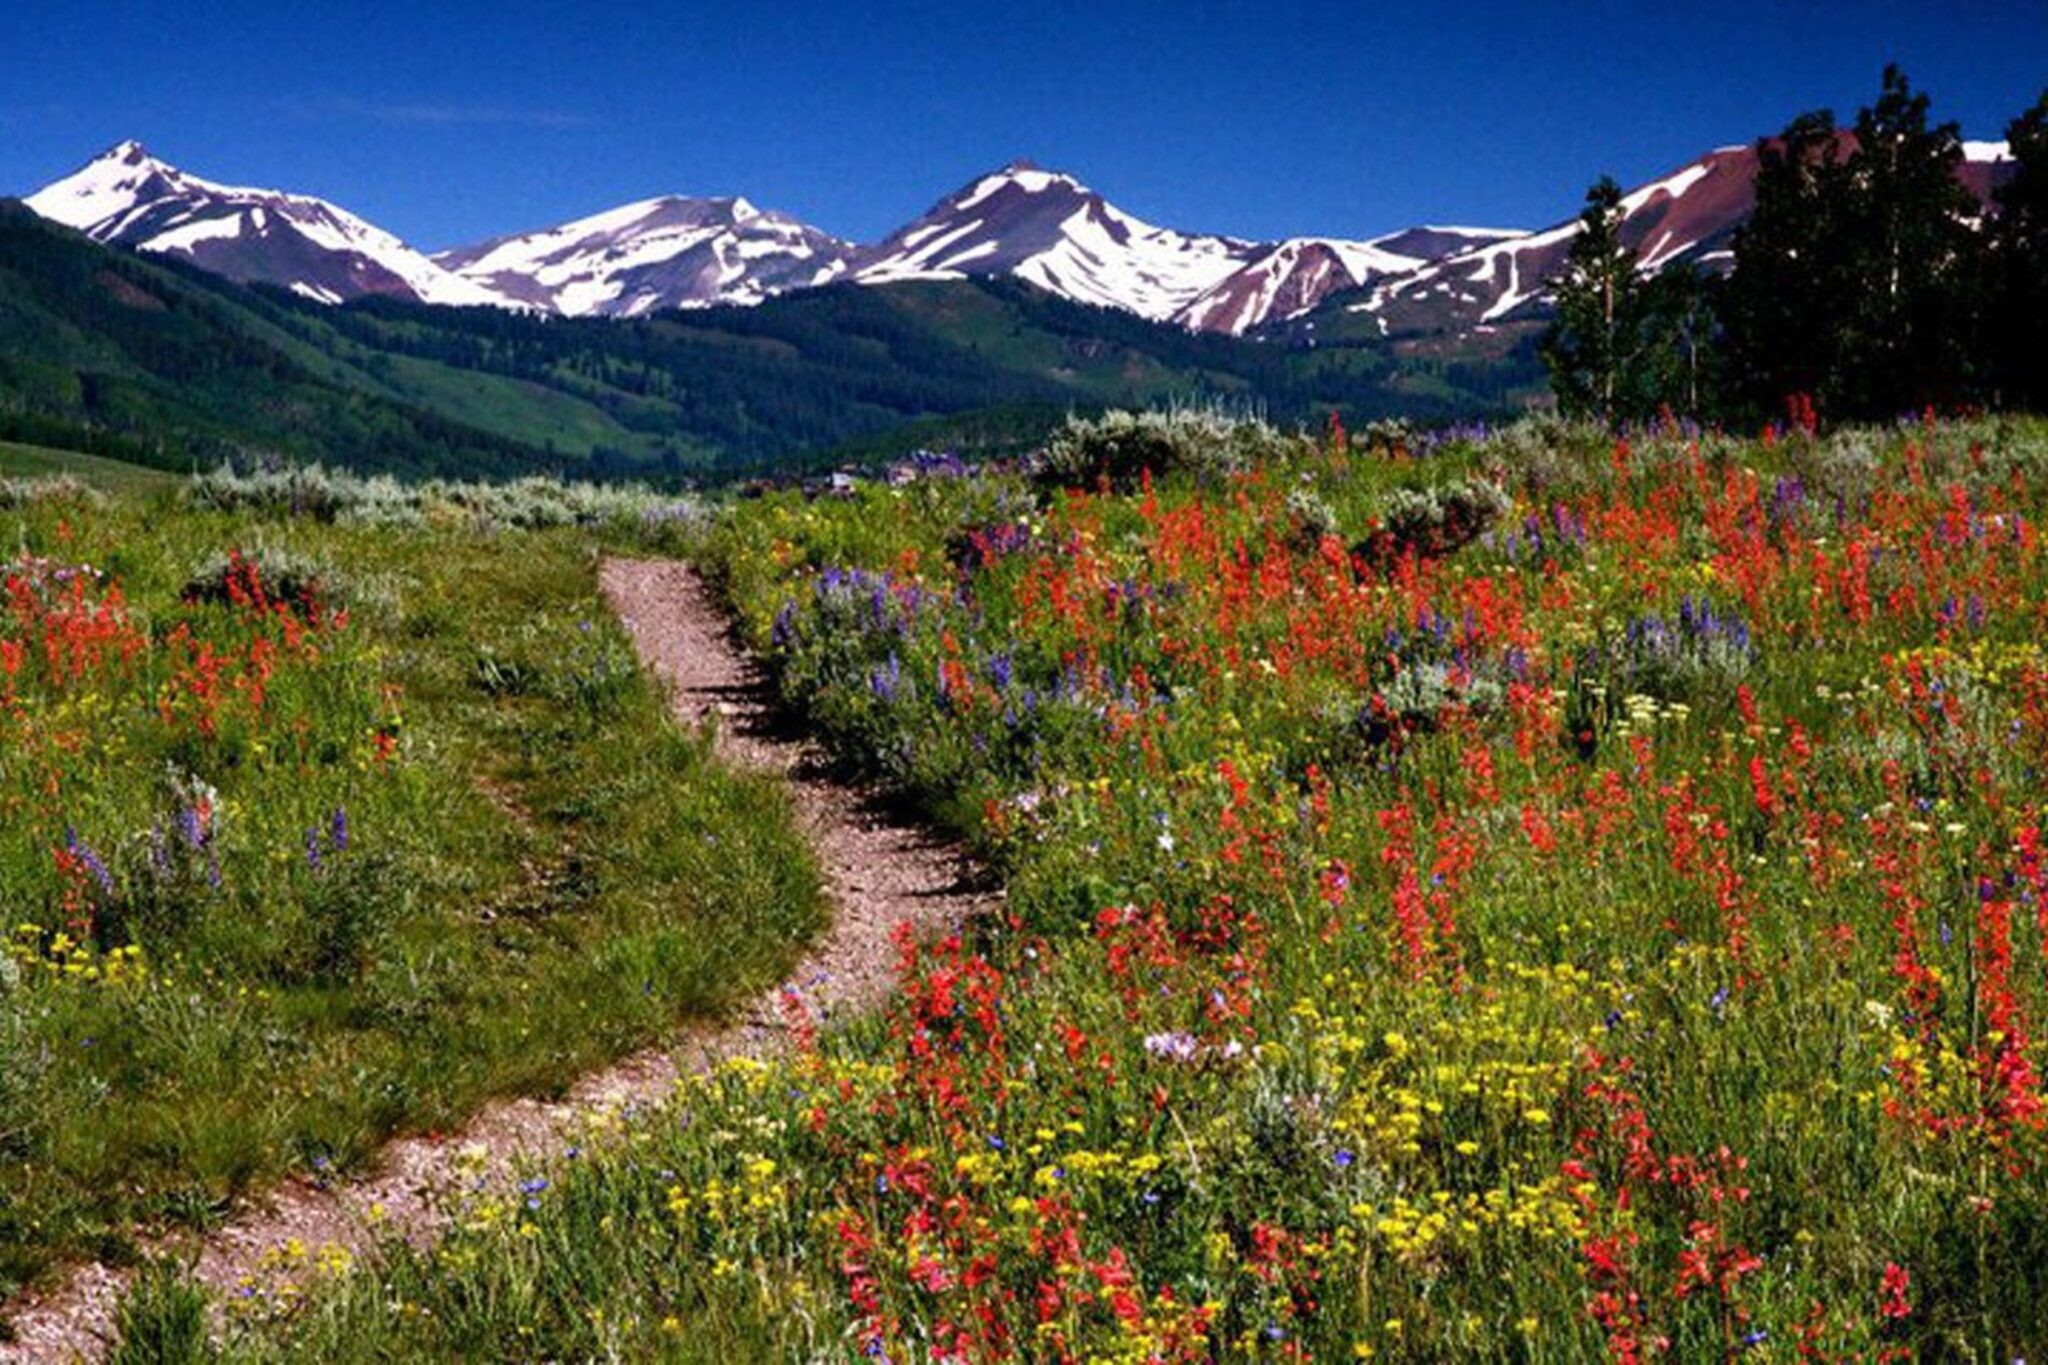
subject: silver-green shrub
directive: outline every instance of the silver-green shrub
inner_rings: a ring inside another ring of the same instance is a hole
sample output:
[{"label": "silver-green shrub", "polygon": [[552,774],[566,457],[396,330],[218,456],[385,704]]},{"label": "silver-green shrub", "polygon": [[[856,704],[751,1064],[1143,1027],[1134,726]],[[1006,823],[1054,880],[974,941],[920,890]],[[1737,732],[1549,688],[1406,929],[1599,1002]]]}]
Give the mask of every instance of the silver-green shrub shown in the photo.
[{"label": "silver-green shrub", "polygon": [[349,525],[419,527],[440,523],[467,523],[484,530],[590,526],[639,520],[652,508],[674,508],[676,500],[639,485],[613,485],[529,477],[505,483],[435,480],[410,485],[387,475],[367,477],[310,465],[244,472],[225,467],[194,477],[185,494],[192,505],[219,510],[259,510]]},{"label": "silver-green shrub", "polygon": [[1043,486],[1093,488],[1106,479],[1112,488],[1127,489],[1137,486],[1147,473],[1156,479],[1178,471],[1214,481],[1306,452],[1310,445],[1307,437],[1285,433],[1259,418],[1233,416],[1211,408],[1181,408],[1168,411],[1110,411],[1097,418],[1069,417],[1033,463],[1034,478]]}]

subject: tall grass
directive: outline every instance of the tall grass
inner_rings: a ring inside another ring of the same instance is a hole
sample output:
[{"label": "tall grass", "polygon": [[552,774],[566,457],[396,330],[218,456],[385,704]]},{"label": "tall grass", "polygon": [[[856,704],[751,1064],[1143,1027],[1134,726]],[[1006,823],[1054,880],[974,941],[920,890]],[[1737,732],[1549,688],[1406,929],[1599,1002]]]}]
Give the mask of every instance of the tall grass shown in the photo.
[{"label": "tall grass", "polygon": [[213,1224],[235,1197],[287,1173],[343,1176],[397,1131],[452,1128],[494,1094],[556,1091],[583,1072],[772,984],[824,918],[814,868],[777,787],[721,769],[703,736],[679,730],[598,593],[593,532],[572,527],[513,532],[465,519],[428,529],[282,516],[266,503],[219,511],[181,498],[84,500],[30,497],[0,516],[7,594],[0,607],[0,1207],[0,1297],[76,1256],[129,1260],[137,1234]]}]

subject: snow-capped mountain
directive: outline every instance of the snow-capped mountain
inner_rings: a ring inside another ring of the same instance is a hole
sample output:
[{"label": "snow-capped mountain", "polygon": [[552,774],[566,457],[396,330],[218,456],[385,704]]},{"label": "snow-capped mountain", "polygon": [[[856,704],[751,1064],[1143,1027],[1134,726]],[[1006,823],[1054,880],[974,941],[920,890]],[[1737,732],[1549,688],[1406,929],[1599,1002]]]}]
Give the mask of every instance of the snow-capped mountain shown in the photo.
[{"label": "snow-capped mountain", "polygon": [[[1492,242],[1446,256],[1411,273],[1389,279],[1351,311],[1375,313],[1388,333],[1457,331],[1527,316],[1548,302],[1547,282],[1562,270],[1579,225],[1576,217],[1543,231]],[[1693,262],[1710,271],[1730,266],[1734,232],[1754,211],[1758,155],[1753,145],[1719,148],[1668,175],[1633,189],[1623,198],[1620,236],[1639,252],[1642,272],[1650,274],[1674,262]],[[1969,142],[1957,178],[1981,200],[1987,201],[2012,168],[2005,143]]]},{"label": "snow-capped mountain", "polygon": [[851,278],[864,283],[973,276],[1013,275],[1074,301],[1124,309],[1163,322],[1247,263],[1263,249],[1258,244],[1222,236],[1192,235],[1154,226],[1122,212],[1074,178],[1020,161],[981,178],[940,201],[918,219],[858,255]]},{"label": "snow-capped mountain", "polygon": [[402,297],[435,304],[508,306],[509,300],[438,265],[391,234],[324,200],[276,191],[220,185],[186,173],[151,156],[139,142],[126,141],[111,148],[73,174],[51,184],[24,201],[39,215],[81,230],[97,240],[179,257],[233,280],[281,285],[316,300],[333,303],[370,295]]},{"label": "snow-capped mountain", "polygon": [[568,315],[637,316],[665,308],[757,303],[774,295],[843,279],[864,283],[1013,275],[1063,297],[1197,330],[1237,334],[1307,313],[1332,294],[1414,277],[1446,254],[1519,240],[1517,234],[1499,230],[1425,227],[1364,240],[1310,237],[1264,242],[1157,227],[1119,209],[1074,177],[1020,161],[977,179],[877,244],[860,247],[741,198],[657,197],[547,228],[426,255],[324,199],[272,190],[228,186],[193,176],[126,141],[26,200],[36,212],[107,242],[172,255],[236,280],[277,284],[328,304],[376,294],[441,304],[526,308]]},{"label": "snow-capped mountain", "polygon": [[[426,255],[332,203],[303,195],[226,186],[191,176],[126,141],[26,200],[36,212],[107,242],[176,255],[230,278],[283,285],[324,303],[380,294],[432,303],[526,308],[568,315],[637,316],[665,308],[757,303],[777,294],[843,280],[876,286],[906,280],[1014,276],[1073,301],[1113,308],[1192,330],[1237,334],[1308,315],[1336,294],[1366,291],[1350,308],[1390,334],[1457,333],[1538,315],[1579,227],[1575,218],[1537,232],[1422,226],[1363,240],[1306,236],[1268,243],[1155,226],[1119,209],[1074,177],[1020,161],[974,180],[878,243],[860,247],[741,198],[659,196],[549,228]],[[1725,269],[1734,232],[1754,208],[1755,148],[1720,148],[1626,195],[1621,236],[1640,251],[1645,272],[1682,260]],[[2004,143],[1970,142],[1958,177],[1983,201],[2013,168]]]},{"label": "snow-capped mountain", "polygon": [[1115,308],[1200,330],[1236,333],[1309,310],[1330,294],[1415,269],[1431,258],[1411,251],[1436,245],[1446,250],[1505,234],[1438,229],[1414,230],[1367,242],[1302,237],[1271,244],[1154,226],[1119,209],[1075,178],[1021,160],[977,180],[941,201],[915,221],[857,255],[849,278],[869,285],[916,279],[1012,275],[1070,300]]},{"label": "snow-capped mountain", "polygon": [[548,311],[571,315],[635,316],[663,308],[756,303],[773,294],[828,282],[844,273],[854,247],[785,215],[760,210],[743,198],[694,198],[667,196],[633,203],[552,228],[437,253],[434,262],[490,291]]},{"label": "snow-capped mountain", "polygon": [[1331,295],[1410,274],[1445,254],[1519,236],[1517,232],[1487,229],[1417,228],[1362,242],[1317,238],[1294,238],[1266,247],[1242,266],[1175,312],[1172,319],[1193,330],[1239,334],[1268,323],[1289,320],[1311,311]]}]

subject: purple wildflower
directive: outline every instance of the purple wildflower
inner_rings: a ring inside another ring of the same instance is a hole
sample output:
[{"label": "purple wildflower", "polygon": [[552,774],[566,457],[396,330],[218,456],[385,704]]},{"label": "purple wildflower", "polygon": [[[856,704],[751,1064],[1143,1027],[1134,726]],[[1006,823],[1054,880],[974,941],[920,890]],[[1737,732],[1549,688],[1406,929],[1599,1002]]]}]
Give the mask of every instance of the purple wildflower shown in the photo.
[{"label": "purple wildflower", "polygon": [[104,862],[95,851],[79,839],[74,828],[66,827],[66,849],[84,867],[103,893],[111,895],[114,889],[112,877]]}]

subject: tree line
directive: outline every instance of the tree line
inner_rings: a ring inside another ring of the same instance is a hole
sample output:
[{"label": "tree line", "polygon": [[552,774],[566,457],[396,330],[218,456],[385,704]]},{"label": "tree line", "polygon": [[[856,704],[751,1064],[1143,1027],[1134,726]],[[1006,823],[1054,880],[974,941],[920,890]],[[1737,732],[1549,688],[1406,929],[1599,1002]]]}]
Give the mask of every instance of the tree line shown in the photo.
[{"label": "tree line", "polygon": [[1799,420],[1881,420],[1928,407],[2048,410],[2048,91],[2006,128],[2012,172],[1985,205],[1958,178],[1965,153],[1957,124],[1931,122],[1929,102],[1894,64],[1884,71],[1880,96],[1845,128],[1826,110],[1806,113],[1758,144],[1755,212],[1734,234],[1732,270],[1716,276],[1687,261],[1648,275],[1622,235],[1622,191],[1609,176],[1591,186],[1566,263],[1552,283],[1557,313],[1540,346],[1564,413],[1627,423],[1672,414],[1736,421],[1791,413]]}]

